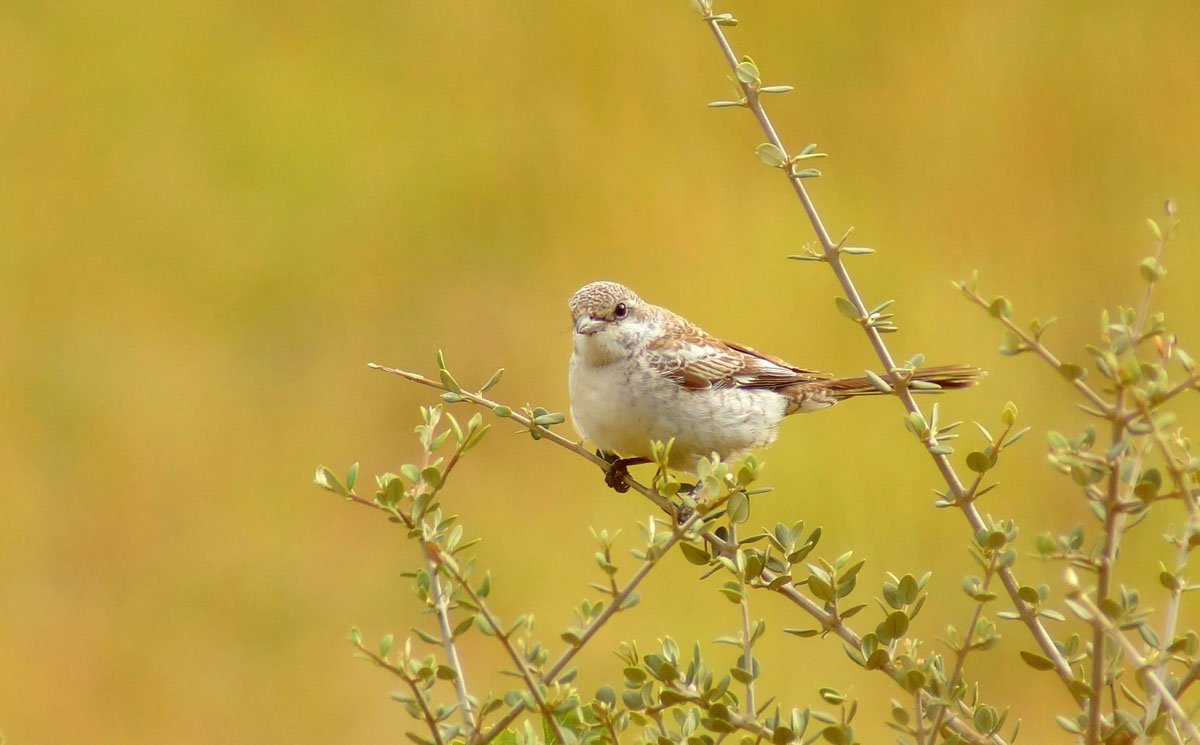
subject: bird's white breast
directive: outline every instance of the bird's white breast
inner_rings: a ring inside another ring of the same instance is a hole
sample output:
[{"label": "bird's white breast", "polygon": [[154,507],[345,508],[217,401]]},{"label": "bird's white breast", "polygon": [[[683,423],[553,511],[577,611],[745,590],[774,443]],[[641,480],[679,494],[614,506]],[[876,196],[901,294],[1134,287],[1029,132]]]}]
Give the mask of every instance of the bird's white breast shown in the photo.
[{"label": "bird's white breast", "polygon": [[570,364],[569,384],[572,416],[581,435],[603,449],[625,457],[650,456],[650,442],[674,440],[671,462],[672,467],[692,471],[700,458],[715,451],[725,459],[774,441],[777,427],[785,413],[786,399],[778,393],[765,389],[719,388],[689,390],[662,376],[634,355],[617,358],[604,365],[589,364],[585,351],[577,347]]}]

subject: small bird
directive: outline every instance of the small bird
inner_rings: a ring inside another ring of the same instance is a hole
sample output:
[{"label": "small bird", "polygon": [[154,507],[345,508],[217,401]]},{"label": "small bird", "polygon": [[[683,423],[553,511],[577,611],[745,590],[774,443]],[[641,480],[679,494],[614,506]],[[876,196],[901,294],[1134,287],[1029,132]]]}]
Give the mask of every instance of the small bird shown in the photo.
[{"label": "small bird", "polygon": [[[572,420],[581,435],[595,444],[617,469],[650,459],[652,441],[673,441],[668,466],[693,474],[700,459],[717,452],[723,460],[772,443],[784,416],[828,408],[844,398],[883,393],[865,377],[835,377],[828,373],[798,367],[744,345],[718,339],[672,311],[646,302],[630,289],[616,282],[600,281],[583,286],[568,300],[574,325],[569,381]],[[964,388],[977,383],[983,371],[963,364],[916,369],[909,380],[934,382],[942,389]],[[623,474],[610,469],[608,483],[615,488],[623,485]]]}]

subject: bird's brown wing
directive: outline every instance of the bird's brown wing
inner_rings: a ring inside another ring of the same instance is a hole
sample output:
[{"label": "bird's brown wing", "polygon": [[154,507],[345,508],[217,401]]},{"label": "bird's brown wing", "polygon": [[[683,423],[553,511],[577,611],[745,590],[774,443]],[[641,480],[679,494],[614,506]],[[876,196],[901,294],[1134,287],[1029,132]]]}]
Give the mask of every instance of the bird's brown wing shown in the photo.
[{"label": "bird's brown wing", "polygon": [[764,354],[750,347],[720,340],[681,318],[675,317],[662,334],[650,343],[647,349],[651,366],[665,377],[690,390],[733,387],[748,388],[782,388],[796,383],[830,378],[828,373],[795,367],[776,357]]}]

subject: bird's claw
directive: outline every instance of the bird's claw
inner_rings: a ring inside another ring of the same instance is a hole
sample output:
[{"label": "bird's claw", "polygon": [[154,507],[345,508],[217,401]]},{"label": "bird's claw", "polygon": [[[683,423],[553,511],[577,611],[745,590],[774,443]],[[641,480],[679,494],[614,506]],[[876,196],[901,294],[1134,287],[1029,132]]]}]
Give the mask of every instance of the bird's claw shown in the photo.
[{"label": "bird's claw", "polygon": [[610,463],[605,473],[605,484],[619,493],[624,493],[628,491],[630,487],[626,482],[626,478],[629,474],[626,461],[615,457]]},{"label": "bird's claw", "polygon": [[674,516],[676,525],[683,525],[689,521],[695,513],[695,509],[682,504],[674,504]]},{"label": "bird's claw", "polygon": [[649,463],[650,459],[643,457],[620,458],[617,454],[597,449],[596,454],[609,465],[605,473],[605,484],[619,493],[626,493],[630,487],[626,480],[629,475],[628,466]]}]

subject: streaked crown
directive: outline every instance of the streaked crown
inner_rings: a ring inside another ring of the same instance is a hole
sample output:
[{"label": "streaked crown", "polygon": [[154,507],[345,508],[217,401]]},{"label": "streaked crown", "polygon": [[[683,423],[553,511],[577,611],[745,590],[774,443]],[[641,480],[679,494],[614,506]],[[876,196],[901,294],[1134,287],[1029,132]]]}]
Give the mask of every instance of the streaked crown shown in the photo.
[{"label": "streaked crown", "polygon": [[571,297],[568,303],[572,314],[572,318],[576,319],[585,314],[595,318],[609,318],[618,304],[623,303],[630,306],[641,304],[641,298],[630,289],[618,283],[609,281],[597,281],[583,286]]}]

